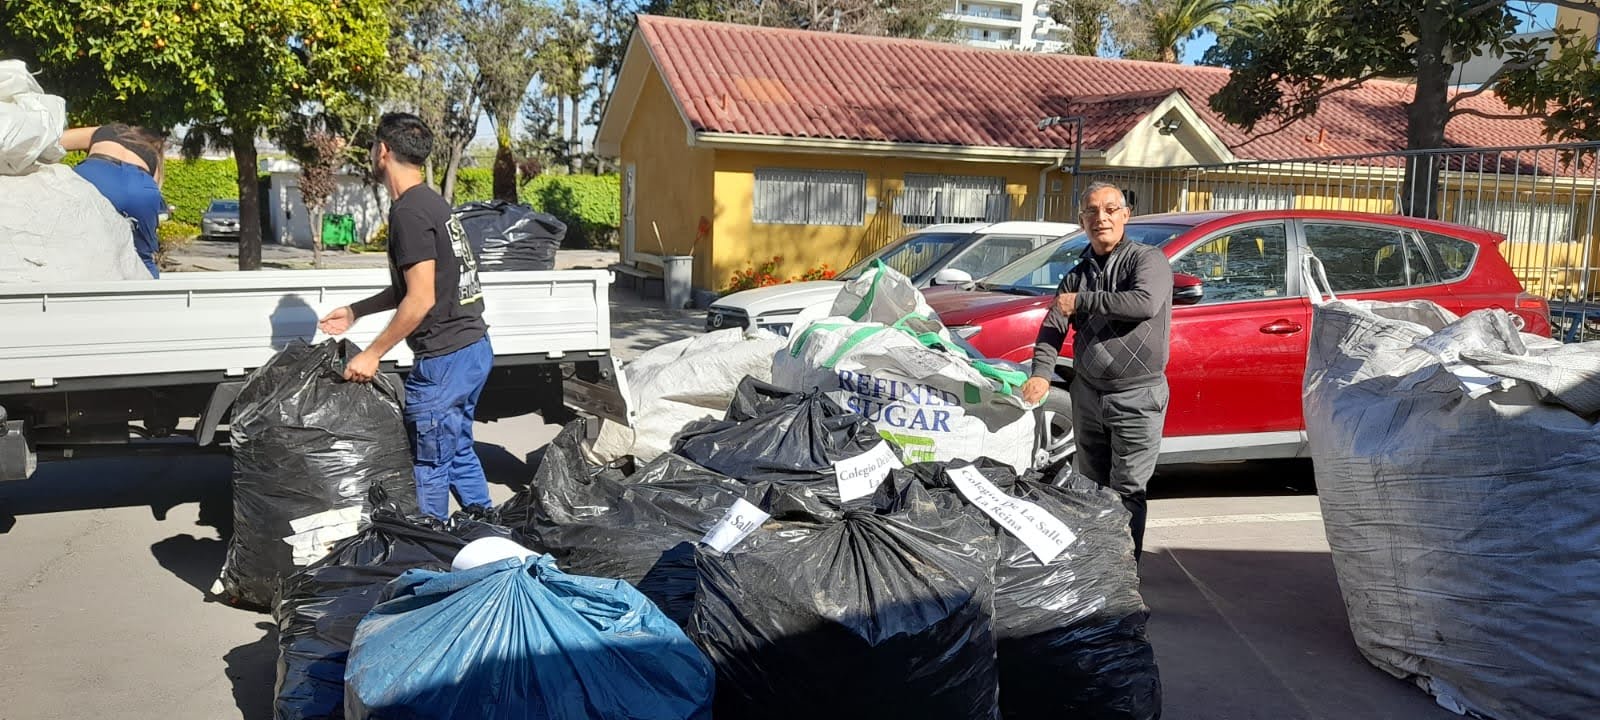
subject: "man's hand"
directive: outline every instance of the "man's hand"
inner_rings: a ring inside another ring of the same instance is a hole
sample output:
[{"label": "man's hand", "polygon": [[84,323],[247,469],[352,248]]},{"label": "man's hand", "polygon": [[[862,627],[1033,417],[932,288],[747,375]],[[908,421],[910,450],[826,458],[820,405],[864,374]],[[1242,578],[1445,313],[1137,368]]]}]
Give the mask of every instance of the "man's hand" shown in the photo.
[{"label": "man's hand", "polygon": [[1062,293],[1057,295],[1055,303],[1056,307],[1062,315],[1070,317],[1075,311],[1076,305],[1077,293]]},{"label": "man's hand", "polygon": [[318,329],[327,334],[333,336],[342,335],[348,331],[355,321],[355,314],[349,306],[343,306],[332,311],[320,320]]},{"label": "man's hand", "polygon": [[1036,404],[1046,397],[1051,388],[1049,379],[1041,377],[1031,377],[1022,385],[1022,399],[1029,404]]},{"label": "man's hand", "polygon": [[372,381],[378,371],[380,358],[367,351],[362,351],[346,365],[344,377],[347,381],[363,383]]}]

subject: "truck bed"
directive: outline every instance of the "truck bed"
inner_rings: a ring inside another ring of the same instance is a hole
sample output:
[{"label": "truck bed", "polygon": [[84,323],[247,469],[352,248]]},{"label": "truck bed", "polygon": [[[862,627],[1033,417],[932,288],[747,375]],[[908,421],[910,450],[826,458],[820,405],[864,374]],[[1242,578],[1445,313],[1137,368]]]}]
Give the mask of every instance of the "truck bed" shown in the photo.
[{"label": "truck bed", "polygon": [[[259,366],[294,338],[314,342],[324,338],[315,327],[322,314],[382,290],[390,281],[387,270],[336,270],[328,271],[276,271],[169,274],[158,280],[0,286],[0,396],[56,390],[162,385],[240,377]],[[497,366],[584,359],[607,355],[610,346],[608,270],[482,273],[485,309]],[[363,318],[346,337],[364,347],[383,329],[391,313]],[[412,364],[411,353],[403,343],[384,357],[401,369]]]}]

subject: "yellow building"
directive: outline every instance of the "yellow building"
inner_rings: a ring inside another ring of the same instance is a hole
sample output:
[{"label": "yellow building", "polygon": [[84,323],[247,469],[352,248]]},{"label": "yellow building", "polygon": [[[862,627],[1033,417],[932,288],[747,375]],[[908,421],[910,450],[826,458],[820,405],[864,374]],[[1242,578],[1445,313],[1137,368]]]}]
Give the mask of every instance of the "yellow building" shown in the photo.
[{"label": "yellow building", "polygon": [[[1408,84],[1376,80],[1325,98],[1318,115],[1286,128],[1265,127],[1250,135],[1214,114],[1205,103],[1228,80],[1226,69],[979,49],[952,44],[755,27],[642,16],[597,134],[597,149],[622,163],[623,263],[650,271],[666,256],[692,255],[696,289],[723,290],[735,272],[779,256],[778,276],[789,277],[826,263],[837,270],[919,226],[942,221],[1073,220],[1072,188],[1097,178],[1116,181],[1126,189],[1137,212],[1274,207],[1394,212],[1399,207]],[[1522,215],[1564,211],[1544,228],[1546,236],[1565,233],[1562,257],[1586,269],[1592,231],[1581,227],[1594,168],[1562,168],[1554,150],[1544,156],[1518,157],[1506,173],[1502,154],[1443,161],[1433,204],[1448,220],[1468,215],[1486,228],[1515,230]],[[1535,145],[1543,141],[1540,121],[1472,118],[1452,122],[1446,143],[1455,147]],[[1506,111],[1492,93],[1464,101],[1487,114]],[[1507,232],[1518,248],[1537,239]],[[1496,168],[1485,188],[1487,166]]]}]

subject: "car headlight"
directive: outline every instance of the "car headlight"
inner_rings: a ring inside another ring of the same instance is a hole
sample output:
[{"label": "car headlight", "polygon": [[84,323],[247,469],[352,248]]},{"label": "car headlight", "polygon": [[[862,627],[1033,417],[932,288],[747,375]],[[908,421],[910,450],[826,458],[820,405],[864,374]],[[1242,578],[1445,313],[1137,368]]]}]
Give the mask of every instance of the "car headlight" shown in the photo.
[{"label": "car headlight", "polygon": [[955,326],[948,328],[953,334],[963,339],[970,339],[981,332],[982,327],[975,325],[966,325],[964,326]]}]

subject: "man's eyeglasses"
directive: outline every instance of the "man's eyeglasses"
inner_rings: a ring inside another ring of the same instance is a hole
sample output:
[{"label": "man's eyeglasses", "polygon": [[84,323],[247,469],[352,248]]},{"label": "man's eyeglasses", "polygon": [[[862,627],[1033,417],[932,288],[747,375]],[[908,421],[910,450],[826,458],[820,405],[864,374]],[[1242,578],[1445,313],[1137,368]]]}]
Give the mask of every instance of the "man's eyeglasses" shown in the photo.
[{"label": "man's eyeglasses", "polygon": [[1081,211],[1081,215],[1085,217],[1094,217],[1101,214],[1112,215],[1123,209],[1125,206],[1107,206],[1102,208],[1092,207],[1086,207]]}]

